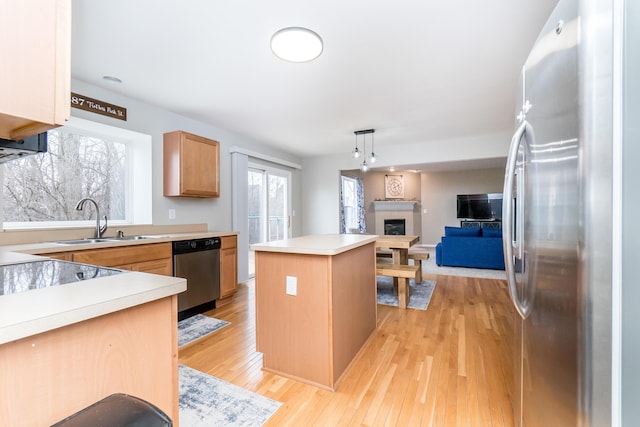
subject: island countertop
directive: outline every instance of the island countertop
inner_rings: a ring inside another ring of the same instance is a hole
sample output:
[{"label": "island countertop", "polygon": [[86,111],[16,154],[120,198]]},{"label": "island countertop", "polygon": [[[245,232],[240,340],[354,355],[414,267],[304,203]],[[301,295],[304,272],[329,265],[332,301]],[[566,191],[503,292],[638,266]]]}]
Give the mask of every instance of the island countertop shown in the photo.
[{"label": "island countertop", "polygon": [[[180,293],[186,289],[186,279],[139,272],[125,272],[117,275],[85,280],[73,283],[5,295],[0,295],[0,344],[31,336],[121,310]],[[21,261],[31,261],[30,257]],[[47,259],[42,257],[36,257],[40,259]]]},{"label": "island countertop", "polygon": [[277,252],[314,255],[336,255],[367,244],[376,241],[378,235],[350,234],[329,234],[325,235],[312,235],[251,245],[251,249],[255,251]]}]

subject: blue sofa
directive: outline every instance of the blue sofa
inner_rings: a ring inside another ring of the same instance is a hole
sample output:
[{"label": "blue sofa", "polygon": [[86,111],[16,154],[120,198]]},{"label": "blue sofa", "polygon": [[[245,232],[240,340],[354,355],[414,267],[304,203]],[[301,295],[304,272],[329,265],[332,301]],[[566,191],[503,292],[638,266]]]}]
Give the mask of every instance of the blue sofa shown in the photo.
[{"label": "blue sofa", "polygon": [[436,245],[436,264],[447,266],[479,268],[505,270],[502,241],[502,229],[485,229],[477,227],[464,228],[454,227],[445,227],[445,235],[441,238],[441,242]]}]

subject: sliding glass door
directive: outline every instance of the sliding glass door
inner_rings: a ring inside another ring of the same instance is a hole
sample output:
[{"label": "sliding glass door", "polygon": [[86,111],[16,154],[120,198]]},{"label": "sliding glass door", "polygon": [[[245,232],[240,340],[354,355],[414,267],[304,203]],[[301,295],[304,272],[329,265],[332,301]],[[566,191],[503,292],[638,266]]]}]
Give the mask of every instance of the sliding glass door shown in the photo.
[{"label": "sliding glass door", "polygon": [[[249,244],[260,243],[290,238],[290,187],[291,175],[288,171],[272,168],[267,168],[256,165],[250,165],[248,172],[248,230]],[[255,273],[253,251],[249,250],[249,277],[253,277]]]}]

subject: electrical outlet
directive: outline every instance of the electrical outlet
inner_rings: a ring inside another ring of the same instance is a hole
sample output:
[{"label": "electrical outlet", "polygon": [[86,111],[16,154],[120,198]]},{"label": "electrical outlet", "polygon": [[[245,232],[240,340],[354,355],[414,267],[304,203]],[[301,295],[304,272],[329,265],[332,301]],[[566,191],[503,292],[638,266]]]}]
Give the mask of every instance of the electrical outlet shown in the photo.
[{"label": "electrical outlet", "polygon": [[176,215],[175,209],[169,209],[169,214],[168,212],[169,219],[175,219]]},{"label": "electrical outlet", "polygon": [[296,296],[297,294],[297,277],[291,276],[286,276],[286,294],[289,295]]},{"label": "electrical outlet", "polygon": [[423,209],[423,214],[427,214],[427,209]]}]

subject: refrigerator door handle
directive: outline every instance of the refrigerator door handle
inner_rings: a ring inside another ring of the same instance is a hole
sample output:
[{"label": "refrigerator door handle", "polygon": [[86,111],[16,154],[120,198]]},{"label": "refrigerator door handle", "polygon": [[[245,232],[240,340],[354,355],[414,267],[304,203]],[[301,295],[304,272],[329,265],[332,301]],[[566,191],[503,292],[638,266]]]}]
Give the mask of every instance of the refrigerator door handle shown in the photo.
[{"label": "refrigerator door handle", "polygon": [[[512,301],[520,316],[524,319],[529,314],[530,306],[520,301],[517,293],[514,260],[514,246],[517,251],[516,255],[519,259],[523,259],[523,232],[524,228],[523,219],[523,195],[524,183],[523,168],[516,171],[518,152],[523,138],[528,134],[532,136],[533,132],[531,126],[526,120],[522,120],[512,138],[508,155],[505,176],[503,192],[503,247],[507,280]],[[517,186],[517,207],[516,236],[518,240],[514,242],[513,213],[514,179]]]}]

